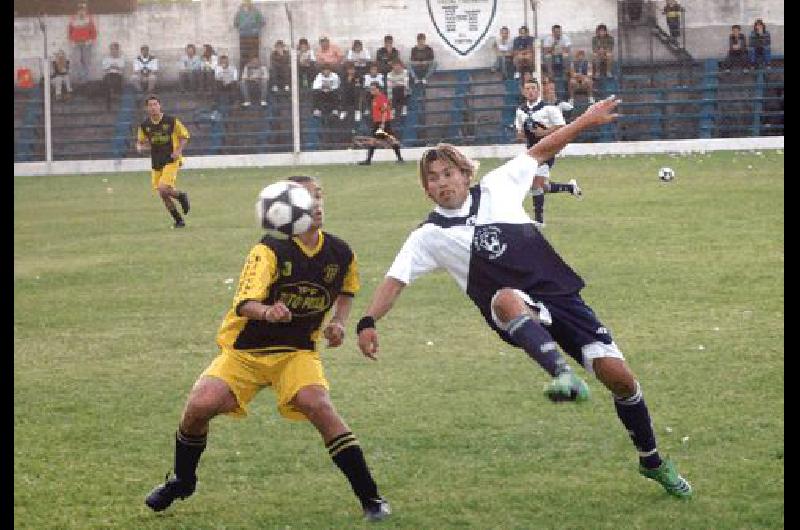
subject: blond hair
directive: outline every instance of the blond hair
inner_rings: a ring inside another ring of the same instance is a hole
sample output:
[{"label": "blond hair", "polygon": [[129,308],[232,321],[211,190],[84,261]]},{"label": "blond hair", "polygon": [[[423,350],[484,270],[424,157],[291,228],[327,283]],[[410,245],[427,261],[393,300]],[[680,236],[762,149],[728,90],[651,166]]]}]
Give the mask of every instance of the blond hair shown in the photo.
[{"label": "blond hair", "polygon": [[476,175],[480,164],[479,161],[470,159],[453,145],[445,143],[439,143],[434,147],[427,150],[420,159],[418,169],[420,181],[422,188],[427,191],[426,182],[430,164],[436,160],[442,160],[458,168],[461,173],[468,176],[470,180]]}]

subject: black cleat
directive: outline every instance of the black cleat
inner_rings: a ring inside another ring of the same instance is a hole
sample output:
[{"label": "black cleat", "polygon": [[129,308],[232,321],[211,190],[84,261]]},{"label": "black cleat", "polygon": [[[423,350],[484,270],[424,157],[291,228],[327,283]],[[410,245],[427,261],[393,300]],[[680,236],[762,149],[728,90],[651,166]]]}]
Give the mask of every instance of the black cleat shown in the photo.
[{"label": "black cleat", "polygon": [[356,163],[359,165],[371,165],[371,161],[367,160],[363,161],[360,161]]},{"label": "black cleat", "polygon": [[195,492],[196,480],[190,482],[181,480],[176,477],[169,478],[169,472],[165,478],[165,483],[155,487],[148,495],[145,500],[146,505],[156,512],[162,511],[169,507],[173,501],[179,498],[184,500]]},{"label": "black cleat", "polygon": [[174,228],[182,228],[186,226],[184,221],[182,220],[178,220],[180,221],[176,221],[173,227]]},{"label": "black cleat", "polygon": [[188,213],[190,209],[190,205],[188,195],[186,192],[182,192],[176,197],[181,206],[184,215]]},{"label": "black cleat", "polygon": [[362,504],[364,516],[364,520],[369,521],[380,521],[387,518],[391,513],[391,509],[389,503],[384,499],[380,497],[376,499],[370,499]]}]

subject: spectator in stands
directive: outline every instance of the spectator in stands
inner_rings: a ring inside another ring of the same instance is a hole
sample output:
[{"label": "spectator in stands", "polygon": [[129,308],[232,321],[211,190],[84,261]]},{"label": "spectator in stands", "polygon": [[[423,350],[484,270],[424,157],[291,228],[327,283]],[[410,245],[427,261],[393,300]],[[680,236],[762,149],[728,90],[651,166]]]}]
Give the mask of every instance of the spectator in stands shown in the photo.
[{"label": "spectator in stands", "polygon": [[179,83],[182,91],[187,92],[193,92],[197,91],[200,81],[202,66],[201,58],[196,54],[196,48],[194,44],[188,44],[183,55],[179,61],[178,65],[179,73]]},{"label": "spectator in stands", "polygon": [[745,35],[741,31],[741,27],[738,23],[731,26],[731,32],[729,35],[729,47],[727,57],[722,66],[728,71],[732,68],[741,68],[748,71],[748,53]]},{"label": "spectator in stands", "polygon": [[212,92],[215,86],[216,70],[218,63],[218,58],[213,48],[210,44],[203,44],[203,53],[200,58],[201,64],[201,84],[203,92]]},{"label": "spectator in stands", "polygon": [[[541,84],[542,92],[541,100],[548,104],[557,106],[562,111],[562,115],[565,115],[574,109],[574,105],[566,101],[559,100],[556,89],[556,85],[552,78],[546,75],[543,75]],[[522,101],[525,101],[524,92],[523,93]]]},{"label": "spectator in stands", "polygon": [[587,94],[589,104],[594,103],[593,90],[593,75],[591,63],[587,59],[586,54],[584,50],[577,50],[569,71],[568,91],[569,95],[569,103],[574,106],[574,97],[575,93],[580,92]]},{"label": "spectator in stands", "polygon": [[384,46],[378,49],[376,55],[376,61],[378,65],[378,70],[385,75],[392,69],[392,64],[394,60],[400,60],[399,51],[393,45],[393,39],[392,35],[385,35],[384,40]]},{"label": "spectator in stands", "polygon": [[264,108],[267,104],[268,83],[266,67],[262,65],[259,57],[251,57],[242,72],[240,85],[241,93],[243,99],[242,106],[247,107],[251,105],[251,93],[257,90],[260,95],[260,105]]},{"label": "spectator in stands", "polygon": [[125,65],[125,61],[120,52],[120,46],[118,42],[112,42],[109,47],[110,55],[102,59],[102,65],[104,74],[103,81],[106,94],[106,101],[107,109],[111,108],[111,101],[114,94],[121,95]]},{"label": "spectator in stands", "polygon": [[336,72],[333,72],[331,65],[325,63],[321,63],[320,71],[315,78],[312,86],[313,92],[313,115],[319,117],[328,113],[338,117],[339,96],[340,78]]},{"label": "spectator in stands", "polygon": [[339,119],[343,120],[347,118],[349,112],[353,111],[354,121],[361,121],[361,113],[364,89],[363,84],[363,77],[358,74],[355,64],[346,60],[345,65],[345,73],[342,78],[340,90],[341,100]]},{"label": "spectator in stands", "polygon": [[592,68],[596,77],[603,75],[607,77],[613,77],[613,58],[614,38],[608,32],[606,24],[599,24],[596,29],[596,33],[592,40]]},{"label": "spectator in stands", "polygon": [[677,40],[680,36],[681,17],[681,13],[684,12],[684,8],[679,4],[677,0],[666,0],[666,4],[663,10],[672,40],[677,44]]},{"label": "spectator in stands", "polygon": [[345,59],[345,61],[354,64],[356,75],[362,80],[368,70],[368,66],[371,61],[371,57],[369,51],[364,48],[361,40],[354,40],[351,48],[347,52]]},{"label": "spectator in stands", "polygon": [[234,18],[234,27],[238,30],[240,42],[240,69],[254,56],[258,57],[260,52],[260,36],[261,30],[265,23],[264,17],[258,9],[253,5],[252,0],[243,0]]},{"label": "spectator in stands", "polygon": [[[399,143],[393,135],[391,124],[392,118],[391,105],[387,97],[381,90],[377,82],[373,82],[369,87],[371,95],[371,116],[373,128],[372,133],[373,137],[378,140],[390,142],[397,158],[397,163],[402,163],[403,161],[399,147]],[[357,165],[370,165],[374,152],[376,148],[374,144],[368,147],[367,159],[363,161],[359,161]]]},{"label": "spectator in stands", "polygon": [[298,75],[300,84],[302,89],[306,89],[310,88],[316,75],[316,57],[306,38],[300,38],[298,42],[297,58],[298,62]]},{"label": "spectator in stands", "polygon": [[364,75],[363,86],[365,88],[366,102],[367,107],[371,109],[372,97],[371,85],[376,82],[381,90],[381,91],[385,90],[385,76],[379,71],[377,63],[374,62],[369,64],[369,70],[367,74]]},{"label": "spectator in stands", "polygon": [[496,57],[496,66],[492,67],[492,71],[499,70],[502,75],[503,80],[507,80],[510,76],[514,68],[513,57],[513,42],[510,37],[510,30],[506,25],[500,28],[500,35],[494,39],[493,47]]},{"label": "spectator in stands", "polygon": [[329,37],[324,36],[319,39],[319,47],[316,53],[316,59],[319,64],[326,64],[332,68],[330,69],[338,75],[344,60],[344,56],[339,47],[331,43]]},{"label": "spectator in stands", "polygon": [[217,96],[217,103],[221,106],[226,106],[233,103],[236,98],[238,90],[238,71],[236,67],[230,64],[228,55],[219,55],[218,64],[215,71],[215,84]]},{"label": "spectator in stands", "polygon": [[50,78],[55,90],[55,97],[56,101],[62,101],[62,89],[66,87],[66,93],[63,99],[70,99],[72,92],[69,69],[70,67],[70,62],[66,57],[65,51],[60,49],[57,52],[51,66]]},{"label": "spectator in stands", "polygon": [[[408,71],[403,65],[401,61],[399,59],[392,61],[392,69],[386,75],[387,97],[390,99],[393,109],[400,109],[402,116],[407,115],[407,101],[410,77]],[[396,117],[392,115],[393,120]]]},{"label": "spectator in stands", "polygon": [[158,59],[154,56],[150,55],[149,45],[142,45],[140,49],[140,55],[137,56],[134,62],[134,74],[132,79],[136,87],[140,92],[145,90],[150,93],[154,93],[156,84],[158,68]]},{"label": "spectator in stands", "polygon": [[70,17],[68,25],[68,38],[76,52],[78,59],[77,79],[79,83],[83,83],[88,80],[92,49],[94,43],[97,38],[97,30],[93,17],[88,11],[86,2],[79,2],[77,12]]},{"label": "spectator in stands", "polygon": [[551,34],[545,36],[542,43],[543,51],[543,68],[551,77],[563,77],[565,73],[569,71],[569,67],[571,46],[571,42],[568,36],[562,34],[562,29],[560,25],[556,24],[551,27]]},{"label": "spectator in stands", "polygon": [[756,68],[765,67],[769,67],[771,56],[771,37],[762,19],[757,19],[754,24],[753,29],[750,34],[749,42],[750,46],[749,51],[751,64]]},{"label": "spectator in stands", "polygon": [[409,72],[415,83],[420,84],[427,84],[427,78],[433,73],[436,68],[436,63],[433,50],[430,46],[426,44],[426,37],[424,33],[419,33],[416,38],[418,43],[411,49],[409,64]]},{"label": "spectator in stands", "polygon": [[519,80],[524,72],[532,72],[535,64],[534,59],[534,38],[528,34],[528,26],[521,26],[518,31],[518,36],[514,38],[512,46],[512,59],[515,69],[514,78]]},{"label": "spectator in stands", "polygon": [[278,93],[281,89],[286,93],[290,92],[291,62],[291,58],[289,53],[283,40],[277,40],[270,57],[269,83],[273,93]]}]

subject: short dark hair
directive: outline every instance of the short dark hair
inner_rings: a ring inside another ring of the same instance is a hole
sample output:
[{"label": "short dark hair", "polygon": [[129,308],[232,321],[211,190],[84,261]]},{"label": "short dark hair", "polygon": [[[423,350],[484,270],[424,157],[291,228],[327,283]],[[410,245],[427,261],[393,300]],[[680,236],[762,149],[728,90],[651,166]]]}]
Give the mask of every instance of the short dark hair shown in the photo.
[{"label": "short dark hair", "polygon": [[562,29],[560,25],[558,24],[556,24],[552,26],[551,29],[553,29],[553,30],[557,28],[560,29]]},{"label": "short dark hair", "polygon": [[145,105],[147,105],[148,104],[150,100],[154,100],[160,103],[160,100],[157,95],[153,94],[149,94],[146,98],[145,101]]},{"label": "short dark hair", "polygon": [[597,30],[604,29],[602,30],[608,31],[606,24],[602,24],[602,23],[598,25],[596,29]]},{"label": "short dark hair", "polygon": [[390,40],[388,41],[393,41],[393,39],[392,35],[385,35],[384,37],[384,41]]},{"label": "short dark hair", "polygon": [[427,36],[423,33],[418,33],[416,38],[419,39],[425,39],[426,37]]},{"label": "short dark hair", "polygon": [[740,29],[741,31],[741,26],[739,24],[735,24],[731,26],[731,29]]},{"label": "short dark hair", "polygon": [[317,179],[315,177],[304,175],[298,175],[294,176],[289,176],[286,180],[297,183],[301,184],[309,182],[317,182]]}]

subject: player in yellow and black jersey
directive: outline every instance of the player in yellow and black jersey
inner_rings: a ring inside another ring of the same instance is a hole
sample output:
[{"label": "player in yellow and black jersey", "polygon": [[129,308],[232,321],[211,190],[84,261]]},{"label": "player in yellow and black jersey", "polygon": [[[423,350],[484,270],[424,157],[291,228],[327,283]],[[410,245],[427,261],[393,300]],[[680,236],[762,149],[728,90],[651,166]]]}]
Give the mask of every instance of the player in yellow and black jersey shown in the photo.
[{"label": "player in yellow and black jersey", "polygon": [[155,511],[165,510],[176,498],[186,498],[194,492],[199,459],[205,448],[210,420],[221,413],[245,417],[247,405],[263,387],[272,386],[277,396],[278,411],[286,418],[310,421],[317,428],[333,460],[347,478],[368,520],[381,520],[390,514],[389,505],[379,494],[358,442],[332,404],[317,345],[322,335],[330,348],[343,343],[345,324],[351,310],[353,297],[359,289],[357,259],[346,242],[321,230],[323,219],[322,189],[312,177],[290,177],[305,186],[316,200],[312,226],[303,234],[284,240],[266,236],[249,251],[232,304],[219,329],[217,341],[221,351],[200,376],[192,389],[176,434],[174,476],[155,488],[146,499],[146,504]]},{"label": "player in yellow and black jersey", "polygon": [[175,188],[178,170],[183,162],[182,151],[190,136],[188,131],[177,117],[166,115],[162,112],[159,99],[154,95],[150,95],[145,101],[148,117],[140,124],[137,134],[137,152],[141,152],[149,145],[151,154],[151,177],[153,189],[158,192],[168,211],[175,221],[174,228],[180,228],[185,226],[184,220],[178,211],[172,199],[176,199],[180,204],[184,214],[189,213],[190,205],[187,193],[180,191]]}]

